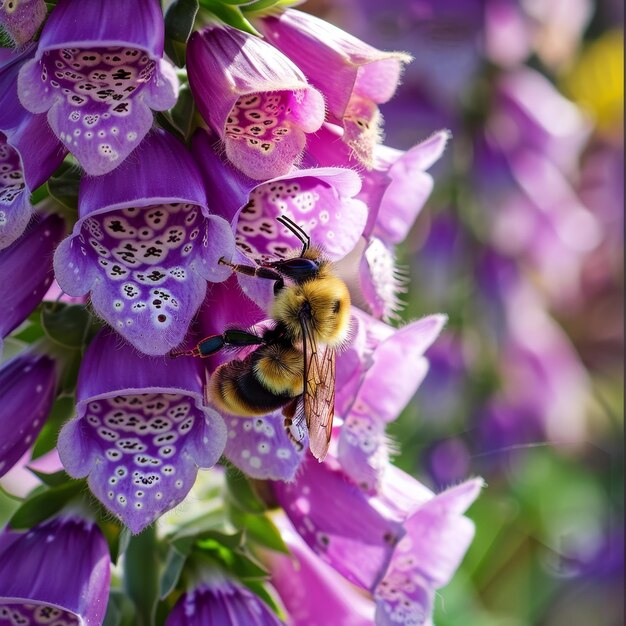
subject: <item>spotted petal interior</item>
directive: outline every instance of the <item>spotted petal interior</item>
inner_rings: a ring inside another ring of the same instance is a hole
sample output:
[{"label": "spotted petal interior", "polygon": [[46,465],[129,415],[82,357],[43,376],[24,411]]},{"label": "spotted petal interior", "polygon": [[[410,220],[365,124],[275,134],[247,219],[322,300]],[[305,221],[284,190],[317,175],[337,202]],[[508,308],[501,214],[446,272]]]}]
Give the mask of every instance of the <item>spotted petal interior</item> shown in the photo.
[{"label": "spotted petal interior", "polygon": [[193,485],[197,472],[197,466],[189,451],[190,446],[194,444],[193,438],[203,431],[205,416],[189,396],[172,394],[144,394],[119,396],[92,401],[87,405],[82,436],[86,438],[97,456],[98,462],[93,468],[89,478],[89,484],[94,494],[134,532],[138,532],[162,514],[182,501]]},{"label": "spotted petal interior", "polygon": [[411,537],[407,535],[399,542],[386,575],[376,589],[374,597],[377,604],[376,623],[385,626],[420,626],[424,624],[427,618],[431,614],[434,593],[429,584],[419,572],[417,568],[417,558]]},{"label": "spotted petal interior", "polygon": [[[143,51],[132,48],[107,48],[95,47],[91,49],[67,48],[46,51],[36,69],[22,74],[20,97],[27,107],[31,110],[31,101],[38,98],[56,101],[49,113],[48,119],[53,130],[89,174],[100,175],[110,171],[122,162],[140,142],[152,125],[152,114],[142,96],[142,89],[156,80],[155,62]],[[41,108],[41,104],[33,103],[33,108]]]},{"label": "spotted petal interior", "polygon": [[255,478],[263,480],[292,480],[302,461],[307,442],[303,440],[301,449],[297,450],[295,445],[287,435],[283,423],[284,419],[280,412],[262,417],[252,418],[233,417],[225,420],[228,427],[228,437],[225,454],[229,460],[246,474]]},{"label": "spotted petal interior", "polygon": [[249,177],[259,180],[287,173],[304,148],[305,142],[305,133],[293,118],[293,108],[300,106],[298,92],[288,91],[277,91],[249,94],[240,97],[228,114],[224,130],[224,137],[227,156],[232,163]]},{"label": "spotted petal interior", "polygon": [[363,489],[368,492],[375,490],[379,485],[382,474],[389,460],[384,422],[374,419],[369,412],[361,413],[354,407],[343,424],[339,441],[338,456],[344,470],[351,479]]},{"label": "spotted petal interior", "polygon": [[43,605],[15,603],[8,604],[0,604],[0,626],[35,626],[39,625],[56,626],[79,626],[80,622],[76,615],[60,608],[47,605]]},{"label": "spotted petal interior", "polygon": [[[366,494],[358,487],[349,481],[339,469],[337,463],[327,458],[323,465],[309,459],[304,463],[296,481],[291,483],[276,482],[274,487],[277,498],[299,534],[320,558],[331,565],[349,580],[360,587],[371,589],[382,575],[397,542],[404,533],[399,522],[386,517],[369,503]],[[332,502],[333,506],[329,507],[327,502]]]},{"label": "spotted petal interior", "polygon": [[25,195],[26,186],[18,152],[7,143],[4,135],[0,132],[0,249],[9,245],[22,233],[28,222],[32,211]]},{"label": "spotted petal interior", "polygon": [[332,261],[343,257],[355,244],[364,225],[365,211],[361,211],[361,204],[349,198],[340,198],[336,189],[326,181],[312,176],[272,181],[257,186],[250,194],[249,201],[240,211],[236,229],[236,244],[246,256],[256,259],[264,257],[285,258],[295,249],[301,249],[302,244],[289,229],[276,221],[277,216],[284,215],[290,218],[304,230],[315,245],[321,247]]},{"label": "spotted petal interior", "polygon": [[[80,282],[81,276],[96,268],[98,277],[93,285],[84,285],[83,289],[92,288],[92,302],[97,312],[131,343],[146,354],[165,354],[182,341],[189,324],[206,292],[206,280],[199,272],[204,261],[202,255],[208,244],[208,222],[197,205],[179,203],[138,208],[132,207],[89,217],[83,223],[80,233],[71,240],[68,268],[57,267],[57,277],[60,284]],[[71,277],[64,279],[64,273],[69,273]]]}]

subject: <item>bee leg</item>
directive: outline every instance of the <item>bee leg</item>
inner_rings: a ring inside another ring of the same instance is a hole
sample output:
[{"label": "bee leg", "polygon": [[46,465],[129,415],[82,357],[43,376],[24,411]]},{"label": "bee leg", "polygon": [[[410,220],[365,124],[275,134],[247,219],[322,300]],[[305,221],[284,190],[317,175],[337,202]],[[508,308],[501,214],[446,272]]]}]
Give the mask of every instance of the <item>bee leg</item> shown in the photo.
[{"label": "bee leg", "polygon": [[284,425],[287,436],[294,445],[298,451],[302,451],[304,447],[301,441],[304,435],[301,431],[298,438],[293,434],[292,428],[300,422],[298,418],[294,423],[294,418],[297,408],[299,399],[296,398],[283,408],[284,421]]},{"label": "bee leg", "polygon": [[170,357],[191,356],[204,358],[214,354],[225,347],[242,347],[254,345],[261,345],[266,342],[263,338],[247,331],[238,329],[230,329],[219,335],[215,335],[204,338],[192,349],[187,351],[170,351]]},{"label": "bee leg", "polygon": [[241,264],[233,264],[221,258],[219,261],[220,264],[229,266],[233,271],[244,275],[277,281],[274,287],[275,293],[284,287],[284,280],[282,275],[275,270],[264,266],[252,266]]},{"label": "bee leg", "polygon": [[293,425],[293,420],[287,417],[284,421],[284,425],[287,436],[296,448],[298,452],[302,451],[304,447],[301,441],[296,438],[291,429]]}]

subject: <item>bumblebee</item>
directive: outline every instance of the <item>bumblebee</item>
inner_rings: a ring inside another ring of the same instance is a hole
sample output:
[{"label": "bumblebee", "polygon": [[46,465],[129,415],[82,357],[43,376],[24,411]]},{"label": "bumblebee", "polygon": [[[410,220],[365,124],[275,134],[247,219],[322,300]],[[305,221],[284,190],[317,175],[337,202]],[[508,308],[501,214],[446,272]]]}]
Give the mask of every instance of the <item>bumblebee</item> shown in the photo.
[{"label": "bumblebee", "polygon": [[335,352],[347,339],[350,315],[350,297],[346,284],[334,274],[332,264],[318,248],[311,247],[309,236],[285,215],[276,219],[289,229],[303,243],[299,256],[268,262],[260,262],[256,267],[219,261],[230,266],[234,272],[274,281],[274,298],[270,313],[274,324],[259,334],[243,329],[228,329],[224,333],[204,338],[192,350],[173,354],[206,357],[224,348],[258,346],[243,359],[235,359],[219,366],[209,380],[207,396],[217,408],[231,414],[247,417],[262,415],[282,408],[288,434],[297,444],[303,436],[295,437],[293,431],[304,418],[309,434],[309,443],[312,454],[321,462],[326,455],[331,438],[335,393]]}]

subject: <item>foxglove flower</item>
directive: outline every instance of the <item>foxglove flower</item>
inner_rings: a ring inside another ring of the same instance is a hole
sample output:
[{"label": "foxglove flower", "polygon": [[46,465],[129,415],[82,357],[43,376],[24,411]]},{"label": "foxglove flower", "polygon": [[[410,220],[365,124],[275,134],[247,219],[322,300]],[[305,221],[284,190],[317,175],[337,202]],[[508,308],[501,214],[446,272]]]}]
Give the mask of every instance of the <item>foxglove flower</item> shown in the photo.
[{"label": "foxglove flower", "polygon": [[18,99],[16,82],[19,70],[34,54],[34,46],[30,46],[19,54],[0,49],[0,250],[8,246],[22,234],[32,214],[32,207],[30,203],[30,194],[47,180],[64,158],[66,151],[50,129],[44,115],[34,115],[23,108]]},{"label": "foxglove flower", "polygon": [[54,360],[34,346],[4,363],[0,369],[0,477],[11,469],[34,442],[43,426],[52,406],[56,393],[57,368]]},{"label": "foxglove flower", "polygon": [[73,297],[90,293],[94,310],[129,342],[147,355],[165,354],[181,342],[206,292],[207,282],[224,280],[231,274],[230,269],[218,263],[220,257],[231,258],[234,246],[231,228],[222,218],[209,214],[201,179],[189,154],[179,142],[162,130],[147,137],[134,156],[107,176],[82,178],[79,195],[79,219],[71,236],[61,243],[55,254],[55,274],[61,288]]},{"label": "foxglove flower", "polygon": [[[368,209],[364,202],[355,198],[360,188],[360,179],[354,171],[335,167],[327,167],[293,171],[260,184],[242,175],[228,164],[222,161],[211,146],[210,138],[203,132],[198,132],[193,139],[193,152],[201,168],[209,197],[213,200],[216,211],[232,224],[240,262],[247,263],[267,257],[274,259],[287,257],[295,248],[299,249],[301,244],[289,230],[276,221],[277,216],[285,215],[298,224],[311,239],[312,245],[321,247],[328,260],[336,261],[344,257],[354,248],[366,224]],[[266,310],[273,296],[271,281],[264,281],[239,275],[238,279],[245,293]]]},{"label": "foxglove flower", "polygon": [[[303,440],[301,449],[296,446],[286,433],[283,413],[279,410],[255,419],[221,413],[228,430],[227,440],[224,454],[229,461],[247,475],[260,480],[291,480],[295,475],[303,459],[307,442]],[[238,286],[236,279],[233,277],[227,281],[213,286],[199,312],[197,324],[199,335],[203,337],[223,333],[226,328],[259,328],[268,321],[267,316]],[[221,363],[234,358],[243,358],[248,353],[243,349],[235,355],[225,350],[205,360],[207,369],[211,374]]]},{"label": "foxglove flower", "polygon": [[0,356],[2,352],[2,339],[23,322],[41,301],[53,280],[52,263],[53,251],[65,233],[65,224],[62,218],[54,214],[36,216],[24,234],[8,248],[0,251],[0,274],[3,278],[0,282]]},{"label": "foxglove flower", "polygon": [[247,176],[257,180],[264,180],[287,174],[304,149],[307,134],[319,129],[324,119],[324,103],[321,94],[307,83],[305,76],[290,60],[261,39],[225,25],[212,25],[192,34],[188,44],[187,58],[190,86],[201,114],[223,142],[227,158]]},{"label": "foxglove flower", "polygon": [[[363,180],[363,185],[357,197],[369,206],[368,222],[363,232],[363,238],[348,261],[350,265],[358,262],[358,290],[364,306],[375,316],[387,320],[396,317],[400,304],[398,294],[404,289],[402,273],[396,267],[394,246],[405,239],[432,190],[434,180],[426,172],[441,156],[450,137],[449,131],[439,131],[426,140],[405,152],[379,144],[374,147],[372,170],[360,172]],[[352,161],[349,148],[340,141],[344,133],[337,126],[325,124],[308,145],[309,156],[322,166],[336,165],[349,167]]]},{"label": "foxglove flower", "polygon": [[60,457],[68,473],[77,478],[88,476],[88,483],[94,495],[136,534],[165,512],[180,503],[192,487],[199,467],[208,469],[217,462],[224,448],[227,431],[219,415],[203,404],[203,388],[195,360],[183,358],[175,361],[159,358],[142,357],[129,345],[120,343],[110,331],[104,330],[92,341],[82,361],[77,388],[77,417],[66,424],[61,431],[58,446]]},{"label": "foxglove flower", "polygon": [[[473,536],[474,528],[470,520],[462,515],[478,495],[483,483],[481,479],[473,479],[436,495],[410,476],[391,465],[385,475],[385,480],[378,494],[369,498],[348,480],[332,461],[320,464],[308,460],[294,484],[275,483],[273,491],[296,529],[313,551],[351,582],[371,592],[377,604],[376,621],[377,626],[426,624],[431,613],[435,591],[448,583],[466,551]],[[336,505],[330,509],[325,504],[329,499]]]},{"label": "foxglove flower", "polygon": [[194,587],[185,593],[178,601],[165,622],[165,626],[206,626],[210,625],[229,626],[282,626],[282,622],[278,618],[261,599],[242,585],[216,571],[206,571],[196,575],[197,581]]},{"label": "foxglove flower", "polygon": [[100,626],[103,622],[108,601],[110,581],[110,561],[108,545],[96,524],[72,514],[67,513],[38,525],[26,532],[5,531],[0,537],[0,624],[10,626],[16,625],[43,624],[75,626]]},{"label": "foxglove flower", "polygon": [[276,498],[298,532],[306,542],[323,560],[331,565],[351,582],[365,589],[372,589],[385,571],[396,545],[404,534],[401,519],[371,505],[367,494],[348,479],[337,462],[330,455],[322,464],[310,457],[306,458],[295,482],[274,482],[273,487]]},{"label": "foxglove flower", "polygon": [[271,572],[271,581],[287,610],[290,626],[325,626],[329,624],[349,624],[353,626],[374,626],[374,603],[359,590],[352,586],[327,564],[323,562],[303,541],[289,522],[283,515],[277,515],[273,518],[290,553],[286,555],[275,552],[264,552],[263,556]]},{"label": "foxglove flower", "polygon": [[261,20],[260,29],[269,41],[293,61],[304,73],[314,86],[324,94],[332,121],[339,123],[344,127],[344,139],[359,160],[370,168],[373,164],[373,147],[379,140],[381,120],[377,105],[387,102],[393,95],[397,87],[404,64],[412,59],[405,53],[380,51],[321,19],[296,10],[287,10],[277,16],[271,16]]},{"label": "foxglove flower", "polygon": [[[395,626],[402,624],[409,626],[426,624],[432,614],[435,594],[438,589],[447,585],[458,568],[474,536],[474,524],[463,514],[477,497],[483,485],[482,479],[473,479],[435,495],[431,493],[418,507],[409,512],[404,524],[405,534],[396,547],[386,572],[373,591],[373,595],[376,602],[376,626]],[[414,493],[420,483],[393,467],[394,478],[402,489],[410,489]],[[395,504],[397,494],[390,488],[386,496],[392,498],[391,502]]]},{"label": "foxglove flower", "polygon": [[[415,393],[427,373],[428,363],[423,355],[438,336],[446,320],[444,315],[432,315],[397,329],[391,327],[356,310],[354,312],[361,325],[365,326],[366,342],[359,357],[360,371],[356,391],[339,384],[338,392],[338,405],[342,407],[344,422],[341,429],[338,444],[338,458],[346,474],[365,491],[374,491],[379,488],[384,472],[389,465],[389,455],[385,429],[387,424],[396,419]],[[344,354],[339,355],[337,368],[342,370]],[[351,395],[345,399],[346,390]]]},{"label": "foxglove flower", "polygon": [[[410,476],[391,466],[385,474],[385,480],[378,494],[369,498],[349,481],[332,461],[320,464],[308,460],[294,484],[275,483],[274,488],[277,498],[296,529],[313,551],[351,582],[372,592],[377,604],[376,623],[386,626],[395,622],[403,624],[424,624],[431,613],[435,590],[447,584],[466,551],[473,535],[473,524],[462,515],[477,496],[482,486],[482,480],[474,479],[436,495]],[[330,511],[322,500],[330,499],[335,505]]]},{"label": "foxglove flower", "polygon": [[98,3],[75,0],[60,0],[51,13],[43,29],[35,57],[20,70],[18,85],[19,97],[24,107],[34,113],[46,113],[51,128],[88,174],[101,175],[111,171],[124,161],[139,144],[153,124],[152,110],[166,110],[176,103],[178,84],[173,67],[163,59],[164,25],[161,9],[157,0],[140,0],[130,3],[125,0],[109,0],[105,9]]},{"label": "foxglove flower", "polygon": [[45,0],[4,0],[0,6],[0,29],[3,27],[16,46],[20,46],[29,42],[36,33],[46,16],[46,7]]}]

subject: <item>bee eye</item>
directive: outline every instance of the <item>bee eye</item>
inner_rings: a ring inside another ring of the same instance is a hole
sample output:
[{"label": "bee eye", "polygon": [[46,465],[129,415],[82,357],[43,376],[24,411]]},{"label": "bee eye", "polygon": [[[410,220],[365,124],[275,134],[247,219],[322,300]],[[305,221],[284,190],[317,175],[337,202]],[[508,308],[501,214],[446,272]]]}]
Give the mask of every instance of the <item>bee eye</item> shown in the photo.
[{"label": "bee eye", "polygon": [[332,310],[333,314],[337,314],[340,310],[341,306],[341,304],[339,300],[335,300],[333,303]]}]

